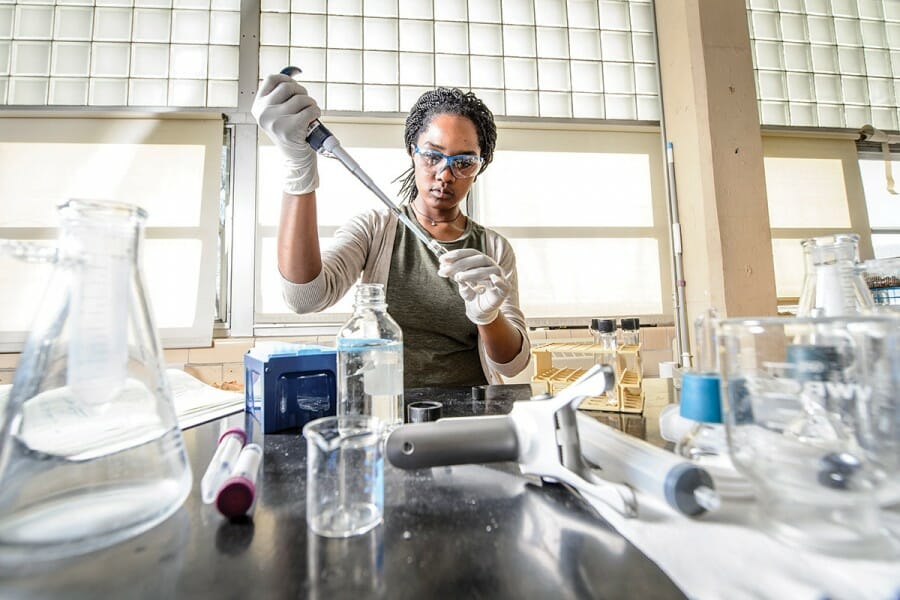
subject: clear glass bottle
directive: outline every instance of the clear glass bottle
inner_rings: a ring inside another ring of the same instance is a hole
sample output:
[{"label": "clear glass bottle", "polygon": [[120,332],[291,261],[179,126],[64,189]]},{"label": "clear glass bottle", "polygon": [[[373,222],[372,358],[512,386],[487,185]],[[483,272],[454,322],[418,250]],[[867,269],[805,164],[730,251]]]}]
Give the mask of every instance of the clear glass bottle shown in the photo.
[{"label": "clear glass bottle", "polygon": [[24,346],[5,411],[0,412],[0,566],[65,557],[107,547],[155,526],[176,511],[190,492],[192,479],[163,366],[162,354],[144,290],[140,266],[140,254],[146,213],[135,206],[73,199],[60,207],[60,237],[55,253],[38,250],[36,255],[20,257],[32,260],[42,256],[54,263],[54,271]]},{"label": "clear glass bottle", "polygon": [[807,239],[802,242],[805,261],[805,276],[796,315],[802,317],[818,316],[831,317],[856,315],[870,311],[875,303],[859,267],[858,246],[859,238],[858,234],[838,234]]},{"label": "clear glass bottle", "polygon": [[401,328],[388,313],[383,284],[357,284],[353,315],[338,333],[336,342],[338,369],[338,416],[351,415],[368,415],[379,417],[388,428],[403,424],[403,345]]}]

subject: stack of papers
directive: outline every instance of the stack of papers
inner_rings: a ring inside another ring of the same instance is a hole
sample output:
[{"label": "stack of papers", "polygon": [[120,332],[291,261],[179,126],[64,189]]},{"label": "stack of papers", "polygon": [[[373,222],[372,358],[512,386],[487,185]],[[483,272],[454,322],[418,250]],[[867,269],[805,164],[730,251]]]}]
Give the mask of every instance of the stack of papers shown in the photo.
[{"label": "stack of papers", "polygon": [[244,410],[244,394],[240,392],[222,390],[209,385],[181,370],[172,368],[165,370],[173,396],[173,402],[179,426],[184,429]]},{"label": "stack of papers", "polygon": [[[244,393],[222,390],[209,385],[179,369],[167,369],[166,374],[172,392],[174,408],[180,428],[184,429],[244,410]],[[13,385],[0,385],[0,412],[4,408],[11,391]]]}]

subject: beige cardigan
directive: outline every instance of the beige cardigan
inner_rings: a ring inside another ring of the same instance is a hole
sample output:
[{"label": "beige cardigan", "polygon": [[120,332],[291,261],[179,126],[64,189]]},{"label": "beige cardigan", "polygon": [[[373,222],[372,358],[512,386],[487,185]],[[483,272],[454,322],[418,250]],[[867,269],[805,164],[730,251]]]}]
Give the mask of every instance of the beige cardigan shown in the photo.
[{"label": "beige cardigan", "polygon": [[[316,278],[306,284],[297,284],[282,278],[284,299],[290,308],[300,314],[321,311],[339,301],[360,276],[362,283],[379,283],[387,285],[398,218],[387,208],[360,213],[336,231],[333,245],[322,253],[323,269]],[[507,363],[496,363],[486,355],[483,345],[479,339],[479,355],[487,380],[493,384],[502,383],[500,376],[513,377],[527,367],[530,357],[530,343],[524,316],[518,305],[518,283],[514,252],[508,241],[499,234],[485,227],[485,253],[498,263],[511,285],[512,291],[499,309],[521,334],[523,342],[519,354]]]}]

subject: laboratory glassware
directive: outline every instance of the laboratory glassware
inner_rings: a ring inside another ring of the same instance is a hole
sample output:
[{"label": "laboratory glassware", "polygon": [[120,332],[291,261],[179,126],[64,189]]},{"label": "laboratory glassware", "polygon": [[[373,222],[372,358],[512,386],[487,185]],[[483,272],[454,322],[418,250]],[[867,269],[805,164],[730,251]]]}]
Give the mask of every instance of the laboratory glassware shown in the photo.
[{"label": "laboratory glassware", "polygon": [[403,341],[401,328],[388,313],[383,284],[357,284],[353,315],[337,334],[336,344],[338,369],[337,380],[338,406],[337,415],[370,415],[380,418],[389,428],[403,423]]},{"label": "laboratory glassware", "polygon": [[876,309],[880,312],[900,311],[900,257],[867,260],[860,266],[867,286],[872,294]]},{"label": "laboratory glassware", "polygon": [[145,292],[140,264],[145,211],[133,205],[72,199],[59,207],[60,231],[51,279],[24,346],[7,404],[0,416],[0,564],[60,558],[109,546],[155,526],[176,511],[190,492],[192,479],[163,366],[162,354]]},{"label": "laboratory glassware", "polygon": [[[604,364],[615,367],[616,359],[617,342],[614,319],[592,319],[591,328],[596,343],[601,347],[602,353],[598,354],[598,364]],[[607,402],[610,406],[618,406],[618,401],[617,392],[614,386],[606,390],[605,395]]]},{"label": "laboratory glassware", "polygon": [[718,350],[716,346],[716,326],[718,319],[718,313],[714,308],[710,308],[695,320],[695,343],[694,368],[683,373],[680,403],[680,413],[682,417],[698,422],[691,431],[679,441],[675,451],[690,460],[714,462],[721,459],[729,463],[728,450],[722,419],[718,357]]},{"label": "laboratory glassware", "polygon": [[631,318],[622,318],[620,321],[622,332],[622,346],[635,346],[641,344],[640,323],[639,318],[635,317]]},{"label": "laboratory glassware", "polygon": [[716,326],[719,320],[717,311],[711,307],[695,320],[695,341],[694,368],[684,372],[682,376],[679,411],[680,416],[695,423],[687,433],[676,442],[675,452],[706,469],[713,478],[720,495],[730,497],[746,497],[752,495],[752,489],[744,476],[737,472],[730,458],[725,427],[723,423]]},{"label": "laboratory glassware", "polygon": [[863,314],[870,311],[875,303],[858,266],[859,262],[858,249],[859,236],[855,234],[836,234],[806,239],[802,242],[805,264],[805,275],[797,310],[797,317],[823,316],[834,317]]},{"label": "laboratory glassware", "polygon": [[859,316],[853,317],[731,319],[720,322],[719,337],[723,397],[726,404],[725,419],[731,456],[736,468],[746,475],[755,489],[762,526],[779,539],[815,551],[849,557],[885,557],[897,554],[897,542],[885,530],[877,495],[898,477],[900,454],[900,328],[891,316]]},{"label": "laboratory glassware", "polygon": [[314,533],[324,536],[342,538],[363,534],[382,522],[384,496],[382,421],[375,417],[363,415],[344,415],[319,419],[306,424],[302,430],[307,442],[307,493],[306,500],[307,524]]}]

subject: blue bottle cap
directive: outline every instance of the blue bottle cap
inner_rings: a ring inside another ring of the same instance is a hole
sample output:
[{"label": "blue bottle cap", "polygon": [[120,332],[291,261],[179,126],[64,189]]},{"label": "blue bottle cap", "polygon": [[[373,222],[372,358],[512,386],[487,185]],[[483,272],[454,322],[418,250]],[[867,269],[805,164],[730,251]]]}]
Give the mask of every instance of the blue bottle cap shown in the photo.
[{"label": "blue bottle cap", "polygon": [[699,373],[683,373],[681,386],[680,413],[682,417],[696,421],[711,423],[723,423],[720,390],[720,379],[717,374]]}]

